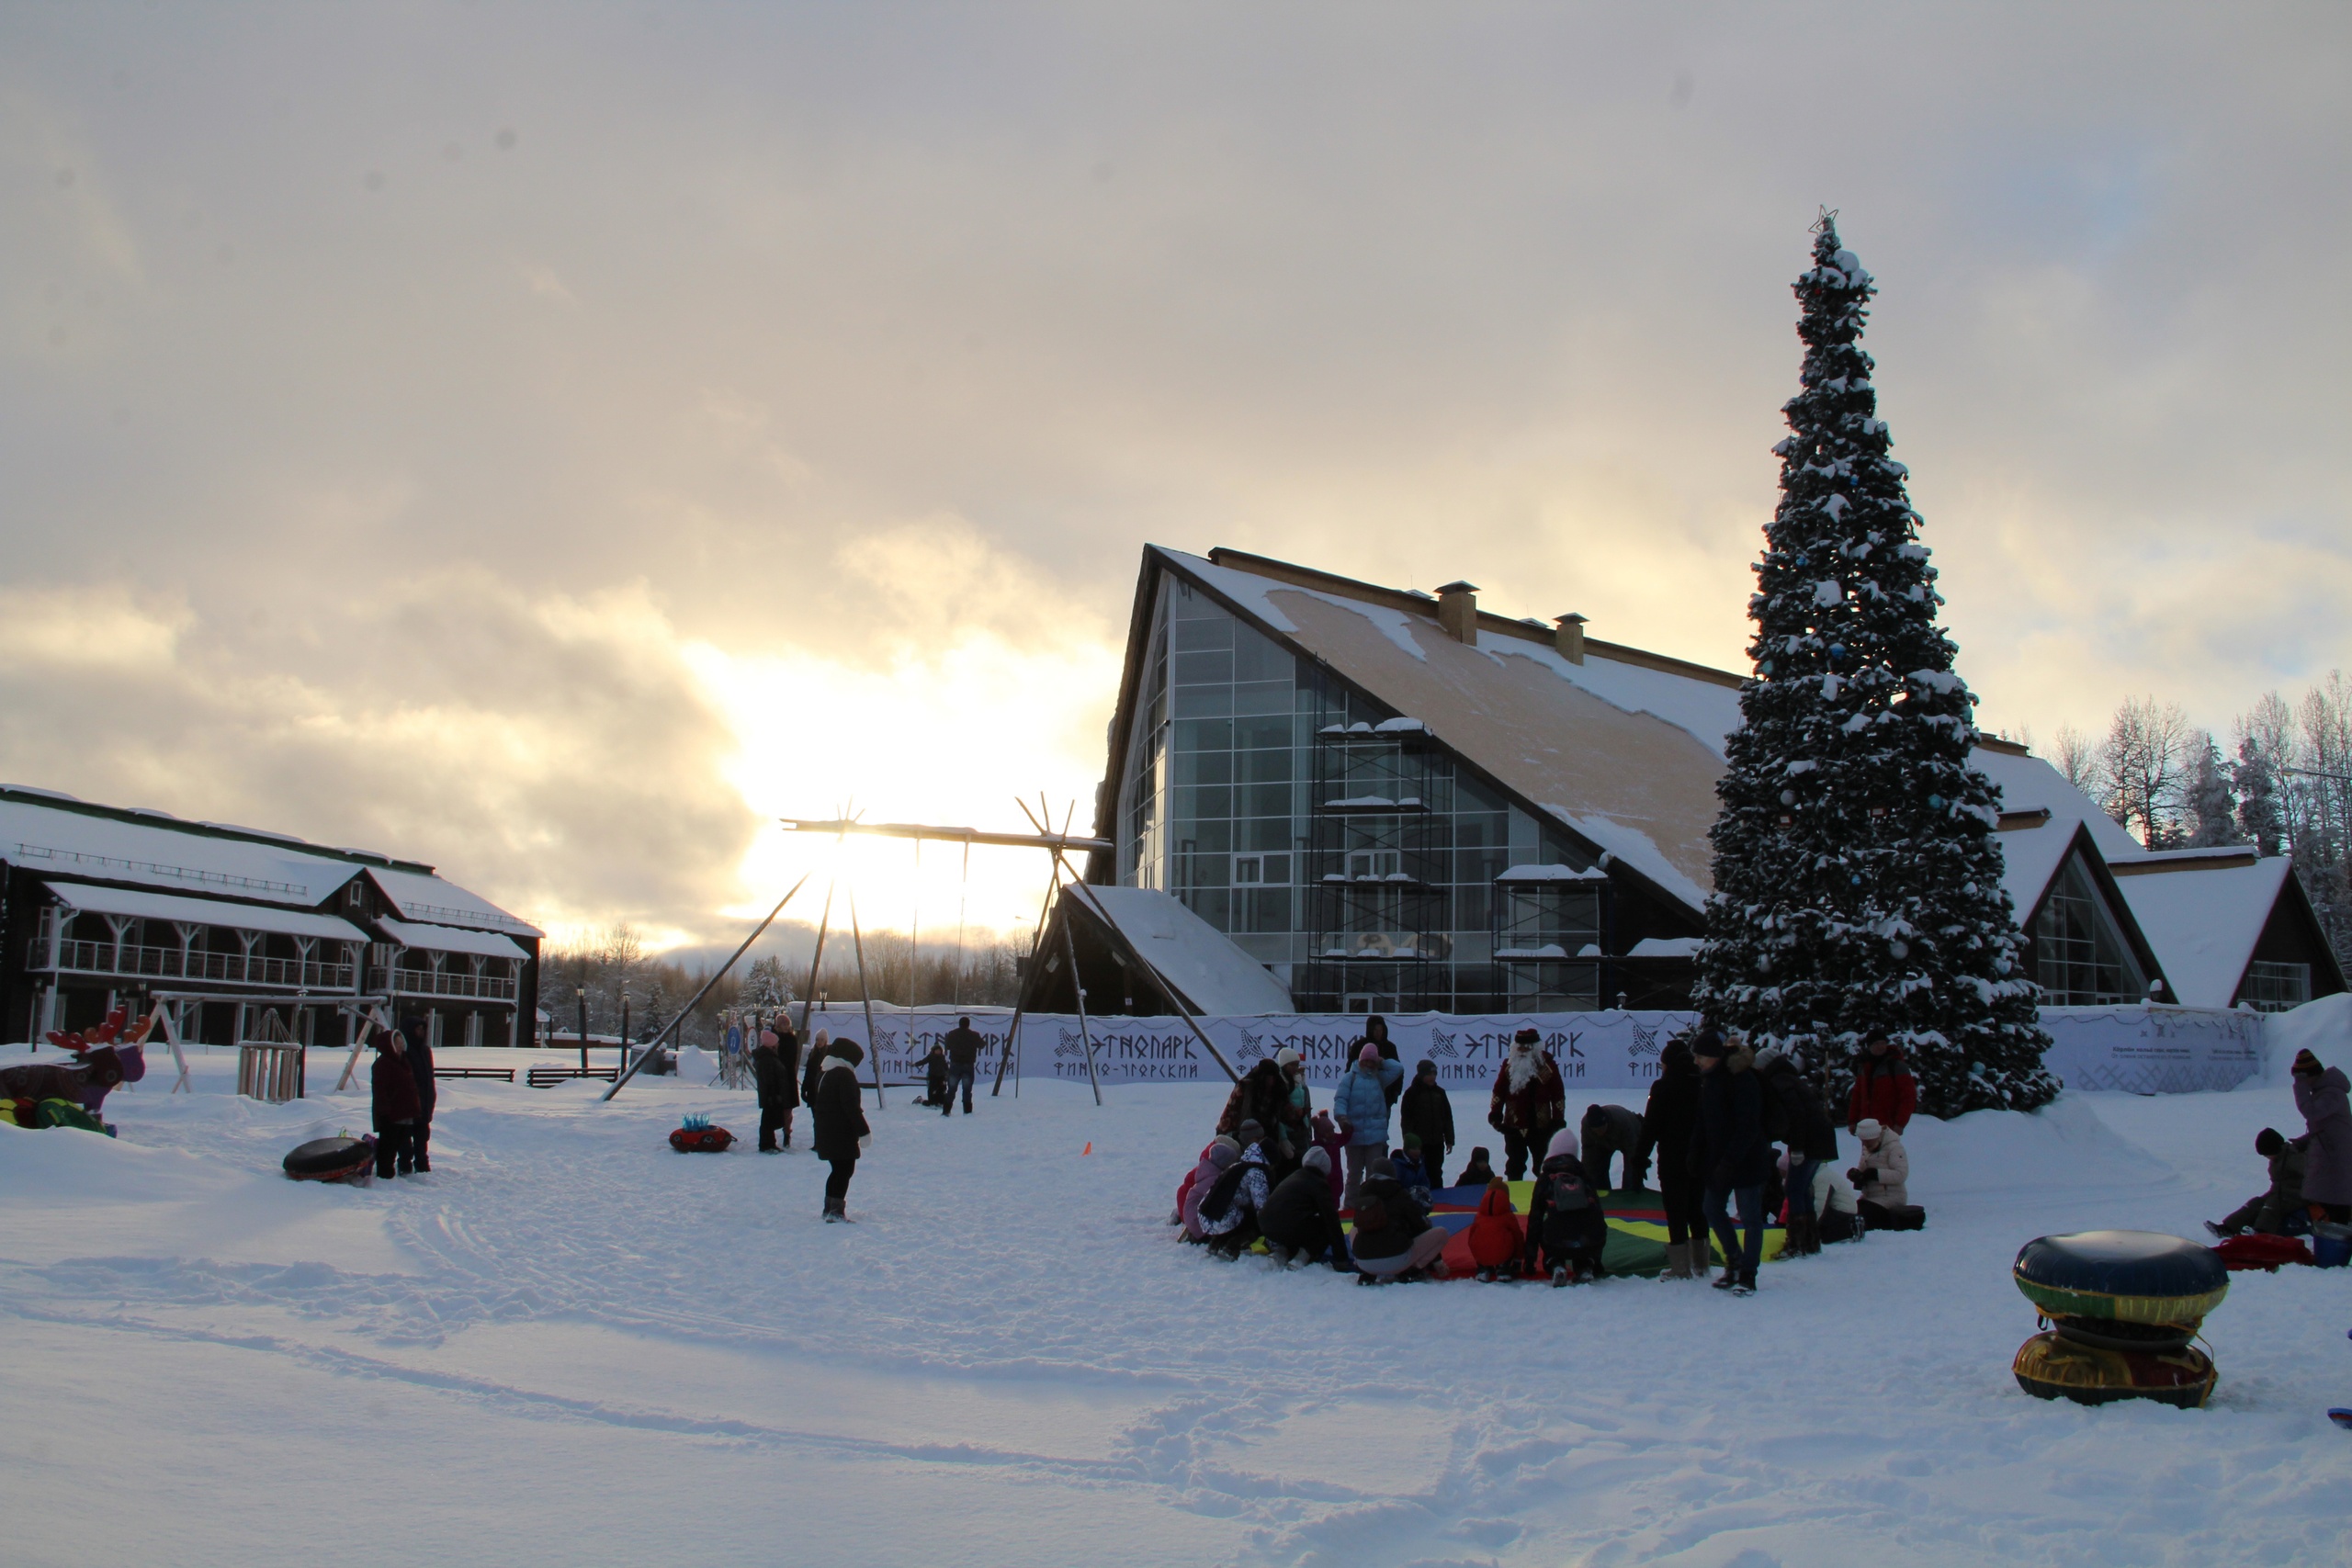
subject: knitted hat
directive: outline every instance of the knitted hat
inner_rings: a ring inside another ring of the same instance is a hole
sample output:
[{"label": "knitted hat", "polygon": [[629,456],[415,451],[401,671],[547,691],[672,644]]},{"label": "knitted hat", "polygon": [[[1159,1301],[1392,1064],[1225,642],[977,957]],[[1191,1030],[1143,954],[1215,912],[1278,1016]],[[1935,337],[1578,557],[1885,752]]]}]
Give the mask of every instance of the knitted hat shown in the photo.
[{"label": "knitted hat", "polygon": [[1239,1125],[1237,1135],[1238,1143],[1246,1146],[1261,1141],[1264,1134],[1263,1125],[1254,1119],[1245,1119]]},{"label": "knitted hat", "polygon": [[2324,1066],[2309,1048],[2299,1049],[2292,1064],[2291,1072],[2297,1075],[2310,1074],[2316,1075],[2324,1071]]},{"label": "knitted hat", "polygon": [[1417,1077],[1436,1077],[1438,1069],[1436,1062],[1424,1058],[1417,1065],[1416,1073]]},{"label": "knitted hat", "polygon": [[1690,1043],[1690,1054],[1695,1058],[1720,1058],[1727,1055],[1727,1048],[1721,1035],[1713,1029],[1709,1028],[1702,1031]]},{"label": "knitted hat", "polygon": [[1302,1158],[1302,1168],[1310,1168],[1328,1176],[1331,1168],[1330,1157],[1327,1150],[1319,1146],[1311,1146]]},{"label": "knitted hat", "polygon": [[1384,1153],[1366,1163],[1363,1174],[1372,1178],[1394,1179],[1396,1169]]},{"label": "knitted hat", "polygon": [[1563,1156],[1577,1156],[1579,1153],[1577,1134],[1572,1130],[1564,1126],[1551,1138],[1545,1152],[1546,1160]]},{"label": "knitted hat", "polygon": [[2258,1133],[2255,1141],[2256,1152],[2259,1155],[2267,1157],[2275,1155],[2284,1147],[2286,1141],[2283,1135],[2274,1128],[2266,1127]]},{"label": "knitted hat", "polygon": [[1866,1144],[1878,1139],[1883,1134],[1883,1128],[1876,1119],[1864,1118],[1855,1127],[1856,1135]]},{"label": "knitted hat", "polygon": [[1359,1053],[1358,1059],[1359,1064],[1377,1066],[1383,1059],[1376,1044],[1367,1042]]},{"label": "knitted hat", "polygon": [[1541,1042],[1542,1035],[1540,1031],[1532,1027],[1525,1027],[1519,1030],[1514,1036],[1514,1043],[1536,1043]]},{"label": "knitted hat", "polygon": [[1279,1066],[1285,1067],[1298,1065],[1301,1059],[1299,1054],[1295,1048],[1283,1047],[1277,1054],[1274,1059]]},{"label": "knitted hat", "polygon": [[1423,1145],[1422,1141],[1418,1134],[1408,1133],[1403,1137],[1402,1147],[1408,1153],[1417,1153]]},{"label": "knitted hat", "polygon": [[1239,1156],[1239,1146],[1229,1139],[1221,1136],[1211,1144],[1206,1156],[1213,1167],[1220,1170],[1231,1166]]},{"label": "knitted hat", "polygon": [[827,1054],[831,1057],[842,1060],[854,1065],[863,1061],[864,1052],[859,1043],[853,1040],[842,1039],[833,1042]]},{"label": "knitted hat", "polygon": [[1240,1151],[1239,1142],[1228,1134],[1217,1134],[1211,1142],[1212,1150],[1221,1147],[1227,1150],[1230,1155],[1238,1156]]}]

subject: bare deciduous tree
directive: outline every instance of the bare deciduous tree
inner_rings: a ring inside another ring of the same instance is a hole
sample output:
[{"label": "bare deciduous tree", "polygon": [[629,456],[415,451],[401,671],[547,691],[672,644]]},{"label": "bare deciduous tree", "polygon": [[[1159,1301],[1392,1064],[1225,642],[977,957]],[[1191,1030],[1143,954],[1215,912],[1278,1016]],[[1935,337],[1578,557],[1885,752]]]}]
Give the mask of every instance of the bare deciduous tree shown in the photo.
[{"label": "bare deciduous tree", "polygon": [[2127,699],[2118,708],[2098,756],[2106,794],[2106,809],[2120,824],[2136,828],[2142,841],[2152,849],[2166,847],[2179,839],[2178,821],[2190,728],[2186,715],[2177,704],[2159,704],[2151,696]]}]

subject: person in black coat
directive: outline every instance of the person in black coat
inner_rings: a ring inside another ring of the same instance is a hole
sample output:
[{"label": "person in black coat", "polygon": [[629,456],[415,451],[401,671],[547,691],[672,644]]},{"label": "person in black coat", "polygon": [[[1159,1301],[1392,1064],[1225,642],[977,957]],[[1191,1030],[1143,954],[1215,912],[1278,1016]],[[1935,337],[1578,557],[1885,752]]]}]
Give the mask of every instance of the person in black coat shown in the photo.
[{"label": "person in black coat", "polygon": [[781,1153],[776,1135],[781,1131],[784,1147],[790,1147],[792,1113],[799,1100],[792,1065],[786,1061],[782,1048],[782,1036],[775,1030],[763,1031],[751,1056],[761,1118],[757,1147],[760,1153]]},{"label": "person in black coat", "polygon": [[1655,1150],[1659,1185],[1668,1231],[1667,1279],[1690,1279],[1705,1265],[1707,1244],[1702,1211],[1703,1185],[1692,1169],[1691,1156],[1696,1132],[1701,1079],[1687,1039],[1675,1038],[1661,1049],[1659,1075],[1652,1083],[1643,1116],[1643,1145],[1638,1157],[1644,1165]]},{"label": "person in black coat", "polygon": [[425,1018],[413,1013],[401,1019],[400,1027],[403,1039],[403,1056],[415,1081],[420,1111],[412,1127],[410,1140],[413,1170],[420,1172],[430,1171],[428,1146],[432,1118],[438,1100],[429,1028]]},{"label": "person in black coat", "polygon": [[1822,1164],[1838,1158],[1835,1125],[1792,1056],[1769,1047],[1757,1055],[1757,1072],[1766,1094],[1780,1111],[1781,1136],[1789,1152],[1786,1189],[1789,1209],[1785,1251],[1793,1257],[1820,1251],[1819,1229],[1813,1204],[1814,1175]]},{"label": "person in black coat", "polygon": [[1307,1150],[1300,1168],[1276,1185],[1260,1214],[1260,1229],[1277,1262],[1287,1266],[1327,1259],[1337,1272],[1353,1272],[1346,1240],[1330,1185],[1330,1159],[1327,1150],[1316,1146]]},{"label": "person in black coat", "polygon": [[1425,1059],[1418,1065],[1412,1084],[1403,1090],[1398,1114],[1399,1142],[1408,1134],[1419,1137],[1421,1159],[1432,1186],[1443,1186],[1442,1173],[1457,1139],[1449,1097],[1438,1078],[1436,1063]]},{"label": "person in black coat", "polygon": [[973,1092],[978,1056],[986,1043],[972,1027],[970,1017],[959,1017],[956,1028],[949,1032],[944,1040],[948,1067],[947,1094],[939,1100],[943,1115],[951,1114],[950,1101],[960,1085],[964,1113],[967,1115],[973,1113]]},{"label": "person in black coat", "polygon": [[[1694,1161],[1705,1182],[1704,1213],[1726,1262],[1716,1287],[1743,1295],[1754,1293],[1764,1230],[1763,1189],[1773,1161],[1763,1130],[1763,1091],[1747,1045],[1709,1030],[1693,1042],[1692,1055],[1702,1075]],[[1736,1198],[1745,1242],[1730,1223],[1730,1204]]]},{"label": "person in black coat", "polygon": [[413,1138],[420,1111],[415,1077],[404,1056],[402,1038],[397,1032],[378,1029],[373,1041],[378,1054],[371,1068],[371,1115],[377,1137],[375,1175],[383,1180],[413,1171],[414,1159]]},{"label": "person in black coat", "polygon": [[811,1101],[815,1153],[831,1168],[825,1187],[824,1217],[828,1223],[846,1223],[845,1197],[857,1160],[870,1138],[870,1129],[863,1111],[861,1090],[854,1071],[864,1054],[854,1041],[836,1040],[830,1045],[818,1074],[817,1090]]},{"label": "person in black coat", "polygon": [[826,1030],[820,1028],[814,1032],[804,1068],[801,1073],[799,1090],[802,1102],[812,1108],[812,1116],[819,1077],[822,1069],[823,1059],[830,1050],[830,1038]]}]

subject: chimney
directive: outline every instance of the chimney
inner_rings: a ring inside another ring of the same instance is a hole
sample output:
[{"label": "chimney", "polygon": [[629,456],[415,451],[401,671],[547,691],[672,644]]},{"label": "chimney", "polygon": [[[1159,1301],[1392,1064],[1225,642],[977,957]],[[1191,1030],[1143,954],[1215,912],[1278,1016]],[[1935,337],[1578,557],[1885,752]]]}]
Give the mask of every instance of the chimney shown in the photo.
[{"label": "chimney", "polygon": [[1472,647],[1477,645],[1476,586],[1464,580],[1441,586],[1437,591],[1439,621],[1443,630],[1456,640]]},{"label": "chimney", "polygon": [[1556,617],[1555,648],[1560,654],[1572,663],[1581,665],[1585,660],[1585,643],[1584,627],[1588,619],[1580,614],[1572,613]]}]

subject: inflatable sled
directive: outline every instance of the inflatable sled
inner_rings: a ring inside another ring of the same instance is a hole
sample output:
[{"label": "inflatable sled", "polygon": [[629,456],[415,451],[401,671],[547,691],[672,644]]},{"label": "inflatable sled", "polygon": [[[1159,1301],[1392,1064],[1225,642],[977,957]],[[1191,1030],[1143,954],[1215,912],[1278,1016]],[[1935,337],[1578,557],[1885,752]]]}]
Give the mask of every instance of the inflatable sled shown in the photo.
[{"label": "inflatable sled", "polygon": [[2213,1363],[2202,1351],[2188,1346],[2162,1350],[2109,1348],[2079,1342],[2061,1329],[2037,1334],[2021,1347],[2013,1363],[2013,1375],[2025,1393],[2044,1399],[2065,1398],[2086,1405],[2135,1398],[2150,1399],[2185,1409],[2204,1405],[2218,1378]]},{"label": "inflatable sled", "polygon": [[707,1116],[689,1116],[683,1125],[669,1134],[669,1143],[673,1149],[682,1153],[703,1152],[723,1153],[737,1140],[725,1129],[710,1123]]},{"label": "inflatable sled", "polygon": [[2012,1269],[2017,1287],[2044,1314],[2053,1318],[2107,1319],[2119,1323],[2176,1326],[2190,1334],[2228,1293],[2228,1269],[2213,1249],[2159,1232],[2105,1230],[2037,1238],[2021,1248]]},{"label": "inflatable sled", "polygon": [[0,1099],[0,1122],[28,1129],[72,1127],[115,1136],[115,1129],[77,1101],[57,1096],[38,1100],[20,1098]]},{"label": "inflatable sled", "polygon": [[2301,1237],[2259,1234],[2245,1234],[2227,1237],[2211,1248],[2231,1272],[2258,1269],[2274,1273],[2281,1264],[2290,1263],[2309,1265],[2314,1262],[2313,1251]]},{"label": "inflatable sled", "polygon": [[312,1140],[296,1147],[281,1161],[285,1173],[293,1179],[336,1182],[366,1180],[372,1172],[377,1146],[372,1135],[357,1139],[341,1136]]}]

